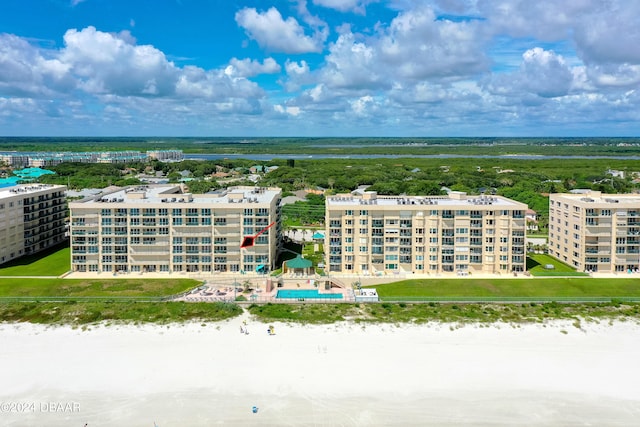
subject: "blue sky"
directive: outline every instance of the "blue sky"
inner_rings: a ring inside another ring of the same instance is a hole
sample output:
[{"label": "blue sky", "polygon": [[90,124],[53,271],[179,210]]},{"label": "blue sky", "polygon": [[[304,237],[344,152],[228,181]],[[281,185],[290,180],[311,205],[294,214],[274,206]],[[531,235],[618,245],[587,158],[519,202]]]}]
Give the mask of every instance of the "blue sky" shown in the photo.
[{"label": "blue sky", "polygon": [[294,0],[269,1],[213,0],[3,0],[0,10],[0,135],[5,136],[592,136],[640,136],[640,2],[624,0]]}]

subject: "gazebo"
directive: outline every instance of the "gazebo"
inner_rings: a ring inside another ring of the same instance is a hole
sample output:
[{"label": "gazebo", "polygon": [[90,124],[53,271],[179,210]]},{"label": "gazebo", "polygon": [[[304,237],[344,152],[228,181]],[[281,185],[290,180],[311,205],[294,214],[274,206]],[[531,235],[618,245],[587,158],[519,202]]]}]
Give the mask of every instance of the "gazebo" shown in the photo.
[{"label": "gazebo", "polygon": [[317,232],[315,232],[312,237],[313,240],[315,241],[319,241],[324,240],[325,237],[323,233]]},{"label": "gazebo", "polygon": [[288,260],[283,263],[284,268],[285,272],[290,272],[294,274],[313,274],[313,265],[312,261],[302,258],[302,256],[298,254],[295,259]]}]

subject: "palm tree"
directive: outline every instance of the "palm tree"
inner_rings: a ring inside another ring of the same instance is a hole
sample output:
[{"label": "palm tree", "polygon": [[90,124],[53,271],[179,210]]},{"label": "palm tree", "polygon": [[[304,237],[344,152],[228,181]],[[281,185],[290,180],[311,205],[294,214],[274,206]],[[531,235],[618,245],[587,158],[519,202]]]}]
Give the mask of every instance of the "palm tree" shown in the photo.
[{"label": "palm tree", "polygon": [[251,283],[248,279],[243,282],[243,292],[248,292],[251,288]]}]

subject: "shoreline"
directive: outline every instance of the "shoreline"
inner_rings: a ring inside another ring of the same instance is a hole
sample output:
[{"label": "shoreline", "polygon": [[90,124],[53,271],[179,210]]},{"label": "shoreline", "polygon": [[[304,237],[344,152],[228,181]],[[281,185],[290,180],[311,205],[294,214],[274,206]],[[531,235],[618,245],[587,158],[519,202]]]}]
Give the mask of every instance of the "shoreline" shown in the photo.
[{"label": "shoreline", "polygon": [[[0,354],[1,402],[34,402],[36,411],[20,413],[2,411],[3,425],[94,426],[157,426],[264,425],[523,425],[631,425],[640,415],[640,372],[635,365],[640,356],[639,323],[629,321],[581,322],[579,329],[571,321],[519,324],[450,324],[433,322],[421,325],[361,324],[346,322],[327,325],[305,325],[279,322],[261,323],[245,315],[222,322],[157,325],[94,325],[84,329],[67,326],[1,323],[0,334],[5,350]],[[78,403],[79,411],[39,411],[41,403]],[[246,320],[249,335],[238,332]],[[275,337],[267,334],[268,325],[275,326]]]}]

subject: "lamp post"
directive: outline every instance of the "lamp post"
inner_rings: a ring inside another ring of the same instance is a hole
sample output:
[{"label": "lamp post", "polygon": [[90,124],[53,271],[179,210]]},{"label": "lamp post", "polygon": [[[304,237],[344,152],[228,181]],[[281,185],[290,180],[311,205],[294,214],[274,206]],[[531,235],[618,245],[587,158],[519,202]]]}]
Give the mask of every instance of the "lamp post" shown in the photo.
[{"label": "lamp post", "polygon": [[236,299],[237,287],[239,284],[235,281],[234,280],[232,287],[233,285],[234,293],[234,302]]}]

